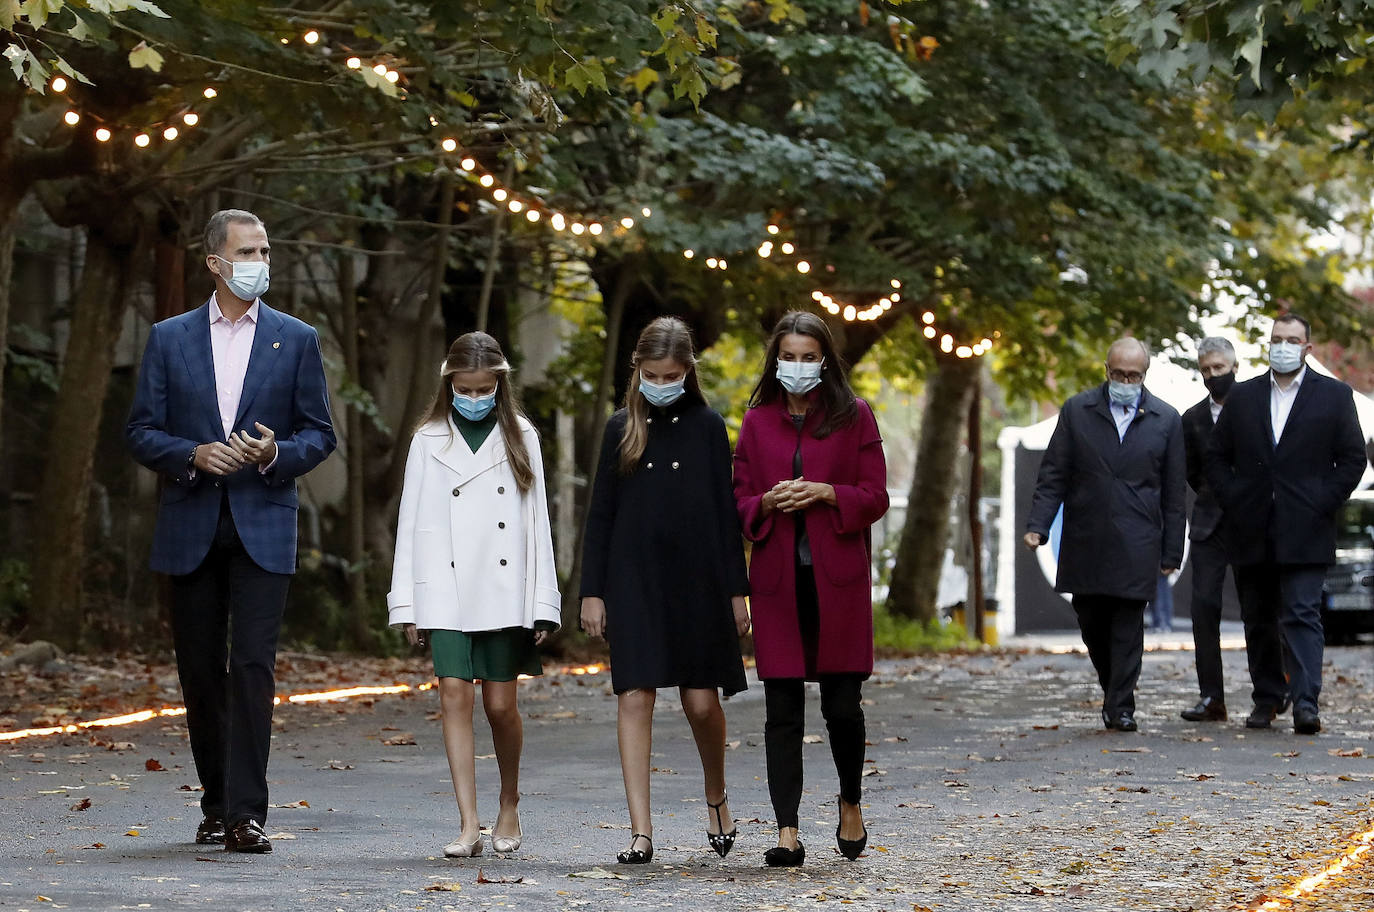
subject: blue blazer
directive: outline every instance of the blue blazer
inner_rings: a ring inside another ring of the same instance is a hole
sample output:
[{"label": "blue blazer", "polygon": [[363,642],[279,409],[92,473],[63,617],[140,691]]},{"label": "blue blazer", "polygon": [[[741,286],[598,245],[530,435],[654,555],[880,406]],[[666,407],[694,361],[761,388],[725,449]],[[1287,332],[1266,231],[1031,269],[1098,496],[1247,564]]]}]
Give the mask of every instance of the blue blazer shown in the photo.
[{"label": "blue blazer", "polygon": [[297,539],[297,479],[322,462],[336,446],[318,337],[311,326],[261,304],[234,429],[260,436],[253,423],[260,422],[275,432],[279,456],[266,474],[253,464],[225,477],[189,471],[188,456],[195,445],[225,440],[217,400],[207,304],[153,325],[148,338],[125,436],[135,460],[164,477],[151,556],[152,570],[180,576],[194,571],[206,557],[215,534],[223,496],[226,491],[237,531],[249,556],[266,571],[287,574],[295,572]]}]

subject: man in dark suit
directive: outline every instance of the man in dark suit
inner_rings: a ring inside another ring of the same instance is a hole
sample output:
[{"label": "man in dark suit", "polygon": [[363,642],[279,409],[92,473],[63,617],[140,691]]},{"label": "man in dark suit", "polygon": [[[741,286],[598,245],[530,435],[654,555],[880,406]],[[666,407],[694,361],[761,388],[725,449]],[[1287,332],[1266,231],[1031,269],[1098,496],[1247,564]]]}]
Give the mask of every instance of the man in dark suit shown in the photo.
[{"label": "man in dark suit", "polygon": [[204,306],[154,325],[148,337],[126,435],[133,457],[160,474],[163,482],[152,551],[151,569],[171,575],[173,634],[193,756],[204,791],[197,843],[223,843],[228,851],[271,852],[263,827],[269,802],[266,777],[275,689],[275,656],[288,585],[296,564],[297,479],[322,462],[335,447],[321,355],[316,330],[260,301],[268,286],[270,250],[265,229],[255,214],[226,209],[212,216],[205,231],[206,264],[215,281],[215,292]]},{"label": "man in dark suit", "polygon": [[[1304,358],[1312,348],[1308,321],[1290,312],[1275,319],[1269,346],[1270,372],[1234,387],[1209,440],[1206,464],[1207,479],[1222,506],[1228,554],[1235,571],[1247,641],[1247,654],[1255,706],[1247,725],[1266,728],[1291,692],[1294,732],[1313,735],[1322,729],[1318,710],[1324,642],[1321,617],[1322,587],[1327,568],[1335,559],[1336,516],[1364,472],[1366,457],[1352,391],[1346,384],[1307,369]],[[1284,664],[1280,640],[1288,649],[1288,682],[1284,680]]]},{"label": "man in dark suit", "polygon": [[1209,395],[1182,415],[1188,482],[1195,495],[1189,531],[1191,546],[1192,583],[1190,608],[1200,699],[1196,705],[1180,713],[1186,721],[1223,721],[1227,719],[1220,642],[1220,626],[1227,561],[1222,532],[1222,510],[1205,478],[1205,459],[1208,440],[1236,378],[1237,358],[1232,342],[1220,337],[1206,337],[1198,343],[1198,364]]},{"label": "man in dark suit", "polygon": [[1149,364],[1149,351],[1142,341],[1126,337],[1112,344],[1106,362],[1108,382],[1070,398],[1064,405],[1040,466],[1024,541],[1032,550],[1045,542],[1060,505],[1064,506],[1055,591],[1070,593],[1083,638],[1104,694],[1102,721],[1109,730],[1136,731],[1134,691],[1143,660],[1145,603],[1155,596],[1158,576],[1180,567],[1184,542],[1186,485],[1183,434],[1178,412],[1145,390],[1143,383]]}]

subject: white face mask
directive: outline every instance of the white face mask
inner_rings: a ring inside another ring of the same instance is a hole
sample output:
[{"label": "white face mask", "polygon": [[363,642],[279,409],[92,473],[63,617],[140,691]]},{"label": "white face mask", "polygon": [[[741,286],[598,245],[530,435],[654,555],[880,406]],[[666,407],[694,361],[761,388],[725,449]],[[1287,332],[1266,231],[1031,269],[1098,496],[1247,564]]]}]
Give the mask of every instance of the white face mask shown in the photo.
[{"label": "white face mask", "polygon": [[252,301],[258,298],[269,289],[269,264],[261,261],[232,262],[222,257],[215,256],[220,262],[229,264],[232,268],[232,275],[228,277],[222,276],[234,296],[245,301]]},{"label": "white face mask", "polygon": [[1275,373],[1282,374],[1294,373],[1302,366],[1304,345],[1296,343],[1276,341],[1269,344],[1269,359],[1271,367]]},{"label": "white face mask", "polygon": [[781,384],[786,391],[795,395],[804,395],[820,384],[823,362],[804,362],[779,360],[777,364],[776,375]]}]

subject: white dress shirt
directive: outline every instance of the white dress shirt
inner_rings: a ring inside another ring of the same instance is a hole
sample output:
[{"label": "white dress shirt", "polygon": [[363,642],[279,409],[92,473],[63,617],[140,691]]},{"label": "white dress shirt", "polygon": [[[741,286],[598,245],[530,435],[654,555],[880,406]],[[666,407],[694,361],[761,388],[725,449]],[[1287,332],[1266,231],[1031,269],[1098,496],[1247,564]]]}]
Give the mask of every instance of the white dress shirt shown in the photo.
[{"label": "white dress shirt", "polygon": [[1272,428],[1274,443],[1278,443],[1286,426],[1294,402],[1301,384],[1305,376],[1307,368],[1304,364],[1286,390],[1280,387],[1275,376],[1271,370],[1271,394],[1270,399]]},{"label": "white dress shirt", "polygon": [[1213,424],[1215,425],[1221,413],[1223,407],[1223,403],[1218,402],[1214,399],[1209,399],[1209,406]]},{"label": "white dress shirt", "polygon": [[238,411],[248,364],[256,331],[260,308],[260,299],[255,299],[244,315],[232,323],[219,308],[216,295],[212,295],[209,307],[210,332],[217,399],[223,430],[223,438],[226,442],[232,432]]}]

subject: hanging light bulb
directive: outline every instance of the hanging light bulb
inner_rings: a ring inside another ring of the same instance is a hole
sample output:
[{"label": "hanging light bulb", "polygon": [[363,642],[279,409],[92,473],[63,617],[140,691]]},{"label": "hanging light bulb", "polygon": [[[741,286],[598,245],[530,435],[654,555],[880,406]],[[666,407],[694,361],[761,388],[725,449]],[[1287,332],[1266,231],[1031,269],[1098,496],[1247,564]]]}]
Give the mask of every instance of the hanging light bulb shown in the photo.
[{"label": "hanging light bulb", "polygon": [[212,87],[206,87],[203,92],[203,96],[207,99],[213,99],[217,97],[217,90]]},{"label": "hanging light bulb", "polygon": [[929,325],[933,324],[935,319],[933,312],[926,311],[922,315],[921,319],[924,324]]},{"label": "hanging light bulb", "polygon": [[809,272],[811,267],[808,262],[803,260],[796,263],[796,268],[799,273],[805,274]]},{"label": "hanging light bulb", "polygon": [[984,338],[980,341],[984,349],[990,349],[992,346],[992,340],[988,338]]},{"label": "hanging light bulb", "polygon": [[775,235],[779,234],[780,230],[779,226],[775,224],[768,224],[766,231],[771,235]]},{"label": "hanging light bulb", "polygon": [[199,121],[199,115],[193,112],[188,112],[184,114],[182,119],[186,126],[191,127],[196,126]]},{"label": "hanging light bulb", "polygon": [[524,208],[524,203],[517,199],[511,199],[508,205],[509,210],[513,213],[520,213]]},{"label": "hanging light bulb", "polygon": [[811,295],[812,299],[818,302],[822,300],[826,296],[819,290],[814,290]]},{"label": "hanging light bulb", "polygon": [[385,64],[380,63],[372,67],[374,73],[380,76],[385,76],[388,70]]},{"label": "hanging light bulb", "polygon": [[362,62],[359,57],[353,56],[346,59],[346,66],[351,69],[360,69],[362,65]]},{"label": "hanging light bulb", "polygon": [[957,348],[955,352],[956,356],[962,359],[966,359],[972,356],[973,352],[971,347],[964,345]]},{"label": "hanging light bulb", "polygon": [[641,214],[646,220],[652,216],[652,211],[648,206],[641,208]]},{"label": "hanging light bulb", "polygon": [[95,132],[95,136],[98,141],[103,143],[108,141],[112,138],[112,134],[110,130],[104,127],[100,127]]},{"label": "hanging light bulb", "polygon": [[392,70],[388,70],[384,75],[387,81],[395,85],[399,81],[400,75],[398,71]]},{"label": "hanging light bulb", "polygon": [[136,146],[140,148],[145,148],[150,144],[151,138],[145,133],[140,133],[135,136],[133,140]]},{"label": "hanging light bulb", "polygon": [[558,231],[562,231],[566,226],[566,220],[562,213],[556,212],[551,216],[550,222],[553,228]]},{"label": "hanging light bulb", "polygon": [[603,230],[603,226],[598,222],[594,222],[589,225],[588,228],[589,233],[594,236],[600,236]]},{"label": "hanging light bulb", "polygon": [[951,335],[946,334],[941,337],[940,344],[941,350],[947,353],[952,352],[954,345],[954,341]]},{"label": "hanging light bulb", "polygon": [[64,118],[65,123],[71,126],[74,126],[80,122],[81,116],[79,113],[73,110],[69,110],[64,114]]},{"label": "hanging light bulb", "polygon": [[727,269],[728,265],[727,261],[722,257],[718,262],[718,268],[722,270]]},{"label": "hanging light bulb", "polygon": [[890,280],[891,287],[895,289],[901,289],[901,283],[898,279],[894,278]]},{"label": "hanging light bulb", "polygon": [[757,249],[758,257],[767,258],[771,255],[772,249],[770,244],[765,243]]},{"label": "hanging light bulb", "polygon": [[176,127],[167,127],[163,132],[164,139],[168,141],[173,141],[178,138],[179,133]]},{"label": "hanging light bulb", "polygon": [[446,138],[442,141],[441,146],[445,152],[451,153],[457,150],[458,145],[456,140],[452,138]]},{"label": "hanging light bulb", "polygon": [[312,29],[303,35],[303,40],[309,45],[314,45],[320,40],[320,36],[318,32]]},{"label": "hanging light bulb", "polygon": [[485,188],[489,188],[496,182],[493,176],[489,174],[483,174],[479,179],[479,184]]},{"label": "hanging light bulb", "polygon": [[889,296],[884,300],[886,300],[892,303],[897,303],[900,299],[900,295],[895,292]]},{"label": "hanging light bulb", "polygon": [[498,188],[492,192],[493,198],[498,202],[502,202],[506,200],[509,194],[504,188]]},{"label": "hanging light bulb", "polygon": [[526,213],[526,217],[529,222],[534,223],[540,221],[541,214],[538,209],[531,208]]},{"label": "hanging light bulb", "polygon": [[580,222],[573,222],[571,226],[571,230],[573,234],[579,236],[585,232],[585,226]]},{"label": "hanging light bulb", "polygon": [[852,305],[846,305],[843,312],[843,316],[846,321],[853,321],[856,316],[856,308]]},{"label": "hanging light bulb", "polygon": [[718,261],[715,257],[708,257],[706,261],[705,261],[707,268],[715,269]]},{"label": "hanging light bulb", "polygon": [[695,251],[691,249],[686,249],[682,252],[685,259],[689,260],[693,259],[695,255]]},{"label": "hanging light bulb", "polygon": [[932,326],[925,326],[923,332],[924,336],[928,339],[934,339],[937,334],[937,330]]},{"label": "hanging light bulb", "polygon": [[634,218],[627,216],[621,219],[620,223],[623,228],[628,229],[632,228],[634,225]]},{"label": "hanging light bulb", "polygon": [[782,253],[789,255],[795,252],[795,246],[790,242],[784,242],[781,246]]},{"label": "hanging light bulb", "polygon": [[63,76],[59,75],[54,77],[51,83],[51,87],[54,92],[61,93],[66,91],[68,87],[68,80]]}]

